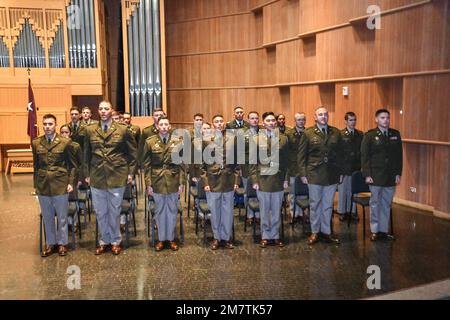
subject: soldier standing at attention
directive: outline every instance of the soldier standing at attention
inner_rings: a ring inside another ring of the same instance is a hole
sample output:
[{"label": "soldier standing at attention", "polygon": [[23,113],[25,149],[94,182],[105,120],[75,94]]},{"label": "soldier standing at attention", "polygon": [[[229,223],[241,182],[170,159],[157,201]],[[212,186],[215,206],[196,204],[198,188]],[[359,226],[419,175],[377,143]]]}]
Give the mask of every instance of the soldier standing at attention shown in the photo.
[{"label": "soldier standing at attention", "polygon": [[86,127],[86,132],[84,144],[84,160],[86,181],[91,187],[92,197],[101,236],[99,245],[96,250],[96,255],[103,254],[111,244],[111,251],[115,256],[121,253],[120,213],[123,196],[126,184],[131,184],[136,170],[136,143],[130,132],[126,126],[112,121],[112,114],[113,110],[110,102],[102,101],[99,106],[99,114],[101,120],[98,125],[90,125]]},{"label": "soldier standing at attention", "polygon": [[140,138],[141,134],[141,130],[139,126],[132,124],[132,121],[131,114],[127,112],[126,112],[124,113],[123,114],[123,124],[125,124],[131,132],[133,136],[135,139],[137,145],[139,145]]},{"label": "soldier standing at attention", "polygon": [[356,114],[352,112],[348,112],[345,116],[346,129],[341,130],[343,145],[343,155],[344,159],[343,164],[343,179],[342,183],[338,185],[339,201],[338,210],[340,221],[344,221],[347,217],[347,215],[356,214],[356,204],[351,202],[352,193],[351,186],[352,182],[351,181],[353,172],[361,170],[361,144],[363,137],[363,132],[356,129],[356,125],[357,119]]},{"label": "soldier standing at attention", "polygon": [[242,129],[249,126],[248,121],[247,123],[244,119],[244,109],[241,107],[237,106],[234,110],[234,118],[236,119],[229,121],[226,125],[226,129]]},{"label": "soldier standing at attention", "polygon": [[[46,246],[40,256],[47,257],[56,252],[61,256],[67,255],[68,233],[68,193],[73,192],[77,168],[75,157],[71,145],[71,140],[60,136],[56,132],[56,117],[51,114],[47,114],[43,118],[44,135],[33,140],[32,143],[32,148],[34,172],[34,186],[40,204],[41,212],[43,218],[46,237]],[[55,230],[55,212],[57,219],[57,230]]]},{"label": "soldier standing at attention", "polygon": [[310,205],[310,218],[312,233],[308,240],[309,245],[314,244],[319,241],[319,235],[325,242],[338,244],[339,240],[331,234],[331,222],[333,206],[333,202],[337,184],[342,182],[342,137],[338,129],[328,125],[328,113],[327,109],[323,107],[319,107],[315,112],[315,117],[316,125],[307,129],[300,140],[299,157],[299,170],[301,179],[303,183],[308,184]]},{"label": "soldier standing at attention", "polygon": [[98,121],[92,119],[92,113],[91,109],[87,106],[86,106],[82,108],[82,119],[81,121],[83,125],[87,125],[98,124]]},{"label": "soldier standing at attention", "polygon": [[[250,141],[252,141],[254,137],[258,135],[260,129],[259,122],[259,113],[255,111],[248,112],[248,119],[249,127],[245,129],[244,135],[245,145],[245,164],[241,165],[241,172],[242,182],[244,190],[248,190],[247,189],[248,182],[251,186],[253,185],[251,181],[249,182],[249,178],[250,174],[249,170],[250,160]],[[248,208],[248,219],[247,223],[251,225],[254,219],[257,224],[261,223],[260,222],[260,213],[258,212],[255,213],[249,206]],[[244,201],[247,205],[247,192],[244,195]]]},{"label": "soldier standing at attention", "polygon": [[206,193],[207,203],[211,212],[211,222],[214,238],[211,245],[211,250],[217,250],[221,242],[225,242],[225,247],[229,249],[234,249],[232,238],[232,230],[234,215],[234,192],[240,185],[239,167],[236,160],[236,137],[229,131],[225,132],[224,119],[222,115],[215,115],[212,120],[215,131],[211,136],[204,139],[204,150],[203,154],[207,156],[202,167],[202,184]]},{"label": "soldier standing at attention", "polygon": [[300,144],[300,140],[305,130],[306,119],[306,115],[303,113],[296,113],[294,117],[295,123],[296,124],[294,128],[288,130],[286,133],[288,139],[288,143],[289,155],[288,154],[289,162],[288,169],[290,180],[290,191],[289,195],[290,213],[293,222],[303,216],[303,211],[298,205],[295,209],[295,218],[294,215],[295,193],[295,178],[299,175],[298,158]]},{"label": "soldier standing at attention", "polygon": [[71,122],[67,123],[66,126],[70,127],[71,133],[71,137],[72,141],[76,142],[81,146],[83,142],[84,139],[82,131],[84,125],[80,119],[81,119],[80,110],[76,107],[72,107],[70,110]]},{"label": "soldier standing at attention", "polygon": [[155,108],[153,111],[153,124],[144,128],[142,132],[138,147],[138,163],[142,163],[143,150],[145,143],[146,139],[151,136],[158,134],[158,129],[157,124],[160,117],[166,116],[164,112],[161,108]]},{"label": "soldier standing at attention", "polygon": [[385,109],[381,109],[376,112],[376,118],[377,128],[371,130],[366,133],[363,139],[361,147],[361,152],[362,172],[371,191],[370,206],[370,225],[372,234],[370,240],[375,241],[378,239],[394,239],[393,235],[388,235],[388,231],[390,219],[390,212],[395,191],[395,187],[400,183],[402,174],[403,158],[402,141],[399,131],[390,128],[390,112]]},{"label": "soldier standing at attention", "polygon": [[181,137],[176,137],[170,133],[170,124],[169,119],[165,117],[158,118],[158,134],[152,136],[146,139],[144,150],[144,158],[143,166],[145,173],[145,180],[147,188],[147,194],[154,197],[156,207],[155,210],[155,219],[158,229],[158,241],[155,245],[155,251],[161,251],[164,247],[164,243],[169,242],[171,250],[176,251],[180,248],[174,239],[178,210],[179,195],[183,192],[185,181],[185,171],[182,163],[176,163],[172,156],[176,153],[181,160],[182,142]]},{"label": "soldier standing at attention", "polygon": [[276,116],[277,125],[280,132],[281,133],[285,134],[290,128],[291,127],[286,126],[286,118],[284,114],[280,114]]},{"label": "soldier standing at attention", "polygon": [[287,138],[284,134],[280,134],[276,124],[276,119],[273,112],[267,112],[262,115],[264,127],[257,136],[254,137],[258,146],[258,165],[250,164],[250,177],[253,184],[253,188],[257,191],[257,195],[260,206],[261,222],[261,230],[262,238],[260,244],[261,249],[273,244],[282,247],[285,245],[280,238],[281,210],[284,194],[284,189],[288,188],[288,143]]}]

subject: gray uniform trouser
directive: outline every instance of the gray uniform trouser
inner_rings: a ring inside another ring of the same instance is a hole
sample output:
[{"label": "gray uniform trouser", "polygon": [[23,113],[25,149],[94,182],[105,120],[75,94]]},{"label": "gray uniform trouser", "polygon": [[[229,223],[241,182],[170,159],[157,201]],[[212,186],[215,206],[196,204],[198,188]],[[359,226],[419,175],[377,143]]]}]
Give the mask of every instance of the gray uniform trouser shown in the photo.
[{"label": "gray uniform trouser", "polygon": [[352,177],[350,176],[345,175],[344,177],[343,175],[343,180],[342,184],[339,184],[338,187],[339,200],[338,205],[338,213],[342,215],[348,213],[352,210],[352,213],[356,213],[356,205],[355,203],[351,204],[351,198],[352,194],[351,187],[351,183]]},{"label": "gray uniform trouser", "polygon": [[[288,198],[289,201],[290,211],[292,215],[294,213],[294,209],[295,191],[295,177],[290,177],[290,190]],[[303,216],[303,209],[297,205],[296,204],[295,211],[295,216]]]},{"label": "gray uniform trouser", "polygon": [[120,231],[120,216],[121,208],[125,187],[109,189],[104,190],[91,187],[92,198],[100,233],[100,245],[106,245],[110,244],[115,245],[120,245],[122,239]]},{"label": "gray uniform trouser", "polygon": [[372,233],[377,233],[379,232],[388,233],[390,220],[390,212],[395,191],[395,187],[386,187],[374,186],[370,185],[369,187],[371,192],[370,205],[370,225]]},{"label": "gray uniform trouser", "polygon": [[[255,217],[255,213],[252,209],[248,208],[247,207],[248,213],[247,212],[248,218],[252,218]],[[247,186],[249,178],[241,177],[242,179],[244,190],[247,190]],[[247,193],[245,192],[244,197],[244,201],[246,207],[247,205]],[[258,211],[256,214],[257,219],[260,215]]]},{"label": "gray uniform trouser", "polygon": [[223,240],[230,241],[232,237],[232,230],[234,215],[234,190],[229,192],[222,193],[214,192],[206,192],[207,202],[209,208],[211,212],[211,223],[213,231],[214,239],[221,241]]},{"label": "gray uniform trouser", "polygon": [[281,209],[284,195],[284,191],[274,192],[267,192],[257,191],[257,195],[260,207],[261,217],[261,234],[263,240],[270,240],[279,239],[280,226],[281,220]]},{"label": "gray uniform trouser", "polygon": [[[38,198],[40,204],[41,212],[43,217],[46,239],[46,243],[48,246],[59,245],[68,245],[68,194],[63,195],[55,196],[45,196],[39,195]],[[55,212],[57,219],[57,231],[55,224]]]},{"label": "gray uniform trouser", "polygon": [[319,185],[309,184],[308,186],[309,190],[310,210],[310,217],[311,227],[312,233],[317,233],[322,232],[323,234],[330,235],[331,233],[331,218],[332,214],[334,197],[336,190],[336,184],[328,186],[323,186]]},{"label": "gray uniform trouser", "polygon": [[154,193],[155,207],[155,219],[158,229],[158,241],[172,241],[174,240],[176,224],[177,220],[178,208],[178,193],[166,194],[162,194]]}]

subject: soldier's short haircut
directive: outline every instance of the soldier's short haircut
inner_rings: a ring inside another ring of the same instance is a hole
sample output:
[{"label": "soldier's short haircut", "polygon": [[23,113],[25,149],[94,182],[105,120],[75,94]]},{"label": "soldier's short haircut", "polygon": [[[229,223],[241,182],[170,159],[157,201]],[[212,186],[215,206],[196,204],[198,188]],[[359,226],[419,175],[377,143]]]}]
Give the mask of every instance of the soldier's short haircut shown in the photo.
[{"label": "soldier's short haircut", "polygon": [[262,117],[264,121],[268,116],[274,116],[275,118],[275,116],[274,112],[266,112],[264,113],[263,113]]},{"label": "soldier's short haircut", "polygon": [[213,123],[215,119],[219,117],[224,118],[223,115],[219,114],[214,115],[212,118]]},{"label": "soldier's short haircut", "polygon": [[385,109],[379,109],[378,111],[377,109],[375,116],[377,117],[382,113],[387,113],[389,116],[390,114],[389,110]]},{"label": "soldier's short haircut", "polygon": [[159,107],[155,108],[154,107],[152,114],[153,115],[157,112],[163,112],[164,113],[163,109]]},{"label": "soldier's short haircut", "polygon": [[129,112],[125,112],[121,115],[126,116],[124,115],[129,115],[131,119],[131,113]]},{"label": "soldier's short haircut", "polygon": [[345,115],[344,119],[347,121],[349,118],[349,117],[353,117],[356,118],[356,114],[353,112],[347,112]]},{"label": "soldier's short haircut", "polygon": [[121,113],[118,111],[114,110],[112,113],[113,116],[117,116],[117,115],[121,116]]},{"label": "soldier's short haircut", "polygon": [[103,104],[107,104],[111,107],[110,108],[114,110],[114,109],[111,102],[106,100],[104,100],[100,102],[99,105],[99,106]]},{"label": "soldier's short haircut", "polygon": [[276,116],[276,120],[280,120],[279,119],[282,115],[285,119],[286,118],[284,114],[279,114]]},{"label": "soldier's short haircut", "polygon": [[57,122],[56,116],[55,116],[52,114],[45,114],[43,117],[43,121],[47,119],[54,119],[55,123]]},{"label": "soldier's short haircut", "polygon": [[70,126],[66,125],[62,125],[60,128],[60,132],[61,132],[63,128],[67,128],[71,134],[72,132],[72,130]]},{"label": "soldier's short haircut", "polygon": [[161,116],[163,117],[159,117],[157,122],[158,126],[159,124],[162,120],[166,120],[170,122],[169,118],[165,116]]},{"label": "soldier's short haircut", "polygon": [[244,108],[240,106],[236,106],[234,109],[235,112],[237,109],[241,109],[244,110]]},{"label": "soldier's short haircut", "polygon": [[196,119],[194,118],[198,117],[204,118],[204,115],[201,113],[197,113],[195,114],[194,114],[193,118]]},{"label": "soldier's short haircut", "polygon": [[78,111],[76,112],[80,113],[80,111],[78,107],[77,106],[73,106],[72,108],[71,106],[70,113],[73,111]]},{"label": "soldier's short haircut", "polygon": [[90,107],[89,106],[85,106],[82,108],[82,112],[87,109],[88,110],[92,112]]},{"label": "soldier's short haircut", "polygon": [[250,115],[250,114],[254,114],[258,115],[259,118],[259,113],[256,111],[251,111],[249,112],[248,112],[247,116],[249,119]]}]

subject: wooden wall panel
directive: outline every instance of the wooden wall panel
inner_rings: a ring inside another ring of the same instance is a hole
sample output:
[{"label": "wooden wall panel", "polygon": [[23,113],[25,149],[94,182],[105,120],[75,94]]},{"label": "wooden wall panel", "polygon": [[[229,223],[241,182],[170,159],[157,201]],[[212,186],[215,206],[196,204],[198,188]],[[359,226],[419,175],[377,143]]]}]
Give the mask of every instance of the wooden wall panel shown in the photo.
[{"label": "wooden wall panel", "polygon": [[[249,10],[252,5],[254,5],[254,0],[178,0],[173,0],[169,1],[166,1],[166,6],[165,10],[170,14],[167,15],[167,22],[170,23],[181,21],[225,15],[232,14]],[[185,2],[189,2],[188,6]]]},{"label": "wooden wall panel", "polygon": [[[219,90],[196,90],[195,92],[183,91],[172,91],[169,95],[169,110],[169,114],[171,121],[177,123],[192,122],[192,114],[200,111],[204,113],[205,117],[209,120],[216,114],[223,114],[227,120],[232,119],[233,115],[233,108],[238,105],[244,107],[246,111],[254,110],[262,113],[269,110],[278,113],[290,114],[291,110],[290,104],[291,102],[289,90],[285,90],[277,88],[268,88],[264,89],[241,89]],[[178,105],[183,105],[183,112],[176,112]]]},{"label": "wooden wall panel", "polygon": [[446,142],[450,141],[450,132],[449,128],[450,118],[449,112],[450,94],[449,88],[450,80],[450,75],[436,75],[432,76],[413,77],[405,79],[404,84],[404,118],[405,124],[410,124],[405,126],[404,137],[411,139],[429,140]]},{"label": "wooden wall panel", "polygon": [[299,0],[280,0],[271,5],[267,6],[263,8],[263,15],[264,25],[263,27],[264,43],[268,43],[285,39],[297,36],[299,33]]},{"label": "wooden wall panel", "polygon": [[382,17],[382,22],[381,29],[376,31],[376,54],[376,74],[387,74],[431,70],[436,70],[449,68],[448,57],[450,54],[448,44],[450,40],[450,25],[448,21],[450,17],[448,5],[448,0],[444,1],[433,1],[431,4],[400,12],[396,14],[387,15]]},{"label": "wooden wall panel", "polygon": [[373,55],[374,51],[374,42],[375,32],[365,28],[358,28],[347,27],[328,32],[317,34],[317,67],[316,78],[322,80],[361,77],[372,75],[375,62]]},{"label": "wooden wall panel", "polygon": [[256,27],[256,22],[252,13],[248,13],[241,15],[229,16],[213,19],[199,20],[167,25],[167,33],[174,36],[167,37],[167,53],[170,57],[172,55],[216,51],[231,50],[247,48],[253,48],[257,46]]},{"label": "wooden wall panel", "polygon": [[[364,131],[375,127],[375,110],[385,107],[391,111],[392,127],[400,130],[405,141],[404,149],[405,167],[402,185],[398,187],[396,196],[401,199],[427,205],[440,211],[450,213],[448,185],[449,177],[450,134],[447,125],[449,121],[450,53],[450,37],[449,0],[426,1],[420,0],[287,0],[271,1],[267,0],[231,1],[226,4],[219,0],[167,0],[166,12],[167,20],[175,23],[168,25],[167,41],[169,45],[168,74],[169,115],[172,121],[184,126],[189,124],[194,113],[200,111],[209,119],[213,114],[223,113],[226,119],[231,119],[234,105],[243,106],[247,112],[254,109],[261,113],[268,110],[286,114],[288,125],[294,125],[293,116],[296,112],[306,112],[308,126],[314,124],[314,111],[321,104],[329,109],[331,125],[343,128],[345,112],[354,111],[358,117],[358,127]],[[377,4],[384,10],[396,9],[391,13],[382,15],[381,30],[367,30],[364,19],[351,25],[349,20],[366,16],[368,4]],[[294,39],[295,34],[318,31],[305,38]],[[341,91],[344,86],[349,88],[349,97],[344,97]],[[262,6],[258,11],[250,12],[256,6]],[[410,187],[417,188],[417,193],[411,192]],[[214,52],[229,49],[233,52]],[[415,7],[401,7],[417,3]]]},{"label": "wooden wall panel", "polygon": [[299,4],[300,20],[299,18],[300,28],[300,34],[314,30],[331,27],[342,24],[348,23],[350,19],[367,15],[367,9],[369,5],[378,5],[382,11],[420,2],[423,0],[375,0],[371,1],[365,0],[301,0]]}]

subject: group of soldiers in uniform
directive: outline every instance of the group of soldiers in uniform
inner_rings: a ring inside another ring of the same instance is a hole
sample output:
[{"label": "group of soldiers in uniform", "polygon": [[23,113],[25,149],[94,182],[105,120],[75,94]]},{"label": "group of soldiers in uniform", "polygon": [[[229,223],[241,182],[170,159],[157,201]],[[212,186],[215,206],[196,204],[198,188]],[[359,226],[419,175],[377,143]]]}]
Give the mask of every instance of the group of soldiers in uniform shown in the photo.
[{"label": "group of soldiers in uniform", "polygon": [[[241,187],[245,190],[252,188],[256,193],[259,204],[259,212],[248,211],[247,222],[259,224],[261,231],[260,247],[285,245],[280,237],[281,211],[286,190],[290,190],[288,200],[292,222],[304,219],[311,225],[311,234],[308,239],[310,246],[320,241],[338,244],[340,240],[331,232],[331,222],[335,192],[339,192],[338,213],[342,222],[355,213],[356,205],[352,203],[352,173],[360,170],[371,190],[370,207],[371,240],[392,239],[388,233],[391,206],[396,185],[400,183],[402,171],[402,143],[399,131],[390,128],[390,112],[385,109],[377,110],[375,117],[377,127],[364,134],[356,128],[356,115],[350,111],[345,116],[345,128],[340,130],[328,124],[329,116],[326,107],[318,107],[314,115],[315,125],[306,129],[306,114],[300,113],[294,114],[295,125],[292,129],[286,126],[286,116],[267,111],[261,116],[255,111],[248,112],[246,121],[244,109],[238,106],[234,110],[234,119],[228,122],[219,114],[214,116],[208,124],[201,113],[195,114],[193,128],[180,134],[172,128],[169,120],[162,109],[153,110],[153,124],[143,129],[131,124],[131,114],[119,114],[108,101],[102,101],[98,109],[100,121],[91,120],[92,113],[88,107],[79,110],[75,107],[70,110],[71,122],[60,127],[60,134],[56,133],[56,117],[50,114],[43,116],[44,135],[35,139],[32,144],[34,163],[34,184],[44,220],[47,244],[41,255],[45,257],[57,252],[61,257],[67,254],[68,232],[68,194],[83,185],[90,188],[101,238],[94,254],[100,255],[110,250],[115,255],[121,254],[121,229],[124,223],[120,215],[122,200],[126,186],[133,183],[138,171],[144,176],[147,196],[155,202],[154,217],[159,232],[155,250],[160,251],[167,247],[174,251],[180,249],[175,240],[175,230],[180,198],[189,176],[188,186],[196,185],[205,190],[213,234],[211,249],[216,250],[221,246],[233,250],[234,199],[236,190]],[[309,218],[296,205],[295,184],[298,179],[309,187]],[[237,151],[238,140],[244,142],[244,152]],[[257,152],[251,152],[252,144],[257,146]],[[186,162],[186,144],[189,149]],[[55,227],[55,215],[58,222]]]}]

